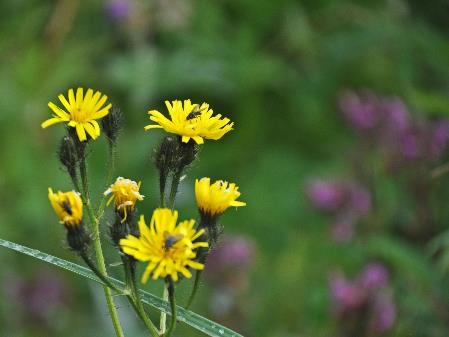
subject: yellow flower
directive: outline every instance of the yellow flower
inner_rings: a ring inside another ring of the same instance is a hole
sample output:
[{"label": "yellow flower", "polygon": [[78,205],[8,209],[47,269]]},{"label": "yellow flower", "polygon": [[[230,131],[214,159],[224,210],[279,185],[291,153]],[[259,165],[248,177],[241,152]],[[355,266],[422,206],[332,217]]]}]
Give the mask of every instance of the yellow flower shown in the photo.
[{"label": "yellow flower", "polygon": [[184,105],[179,99],[171,102],[165,101],[170,116],[170,120],[158,111],[154,110],[149,111],[150,119],[158,124],[146,125],[145,130],[156,128],[162,128],[167,132],[176,134],[182,137],[182,142],[187,143],[192,138],[198,144],[203,144],[205,139],[217,140],[232,129],[233,125],[228,118],[222,118],[220,114],[213,116],[213,111],[206,102],[201,105],[191,103],[190,99],[184,101]]},{"label": "yellow flower", "polygon": [[231,206],[238,207],[247,205],[245,204],[247,203],[235,200],[242,194],[238,190],[238,188],[235,184],[220,180],[212,184],[211,184],[210,178],[203,177],[200,180],[196,179],[195,186],[195,192],[197,204],[201,212],[210,216],[214,216],[222,214],[225,210]]},{"label": "yellow flower", "polygon": [[195,261],[196,257],[196,249],[201,247],[208,248],[208,242],[193,242],[203,235],[204,230],[196,231],[194,227],[195,220],[186,220],[177,224],[178,212],[165,208],[155,209],[151,219],[150,228],[148,228],[142,215],[139,222],[140,238],[130,235],[120,241],[120,245],[124,253],[132,256],[138,260],[148,262],[149,263],[142,277],[142,283],[146,283],[151,274],[154,281],[160,277],[164,278],[169,276],[175,282],[179,280],[178,272],[187,278],[191,278],[192,275],[189,268],[200,270],[204,269],[204,265]]},{"label": "yellow flower", "polygon": [[112,194],[110,198],[107,203],[108,206],[115,198],[115,205],[117,210],[123,209],[125,216],[123,221],[126,219],[127,209],[134,209],[137,200],[142,201],[144,196],[139,193],[141,182],[137,183],[129,179],[126,179],[122,177],[118,177],[115,183],[110,186],[104,193],[105,196],[111,194]]},{"label": "yellow flower", "polygon": [[107,96],[98,91],[94,93],[92,89],[88,89],[84,97],[83,92],[83,88],[78,88],[76,92],[76,98],[73,89],[68,90],[68,101],[61,93],[58,97],[62,104],[66,110],[62,109],[51,102],[48,103],[49,108],[54,112],[54,116],[41,124],[42,128],[47,128],[47,127],[57,123],[66,123],[71,127],[75,128],[80,141],[84,141],[87,140],[86,131],[92,139],[96,139],[100,134],[100,126],[96,120],[101,118],[107,115],[112,105],[110,103],[104,107],[104,105],[107,100]]},{"label": "yellow flower", "polygon": [[80,194],[74,191],[64,192],[59,191],[55,194],[50,187],[48,190],[48,196],[51,204],[53,208],[61,223],[67,226],[79,226],[82,221],[83,210],[83,206]]}]

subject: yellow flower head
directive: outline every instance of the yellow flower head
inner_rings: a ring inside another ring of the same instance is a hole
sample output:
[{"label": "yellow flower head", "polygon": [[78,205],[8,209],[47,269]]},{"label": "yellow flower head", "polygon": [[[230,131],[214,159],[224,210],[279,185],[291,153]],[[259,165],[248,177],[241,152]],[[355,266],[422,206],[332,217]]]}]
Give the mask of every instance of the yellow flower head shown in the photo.
[{"label": "yellow flower head", "polygon": [[148,228],[142,215],[139,222],[140,238],[130,235],[120,241],[120,245],[124,253],[132,256],[138,260],[148,262],[149,263],[142,277],[142,283],[146,283],[151,274],[154,281],[160,277],[164,278],[169,276],[175,282],[179,280],[178,272],[187,278],[191,278],[192,275],[189,268],[200,270],[204,269],[204,265],[195,261],[196,257],[196,249],[200,247],[208,248],[208,242],[193,242],[202,236],[204,232],[203,228],[197,232],[194,228],[195,220],[186,220],[177,224],[178,212],[165,208],[155,209],[151,219],[150,228]]},{"label": "yellow flower head", "polygon": [[108,206],[115,198],[115,205],[117,209],[124,209],[128,208],[133,210],[137,201],[137,200],[142,201],[144,196],[139,193],[141,183],[136,183],[135,181],[121,177],[118,177],[116,180],[104,193],[105,196],[111,194],[112,194],[110,198],[107,203]]},{"label": "yellow flower head", "polygon": [[49,107],[54,113],[53,117],[45,121],[41,125],[43,129],[54,124],[63,122],[76,129],[77,134],[80,141],[84,141],[87,140],[86,132],[92,139],[96,139],[100,134],[100,126],[96,120],[101,118],[107,115],[112,105],[110,103],[104,107],[108,97],[97,90],[94,95],[93,89],[88,89],[85,95],[83,93],[83,88],[78,88],[75,96],[73,88],[68,91],[68,101],[62,93],[58,97],[65,109],[62,109],[51,102],[47,103]]},{"label": "yellow flower head", "polygon": [[48,196],[51,204],[53,208],[61,223],[67,226],[79,226],[82,221],[83,210],[83,206],[80,194],[74,191],[64,192],[59,191],[55,194],[50,187],[48,190]]},{"label": "yellow flower head", "polygon": [[232,129],[233,125],[228,118],[222,118],[220,114],[213,116],[213,111],[206,102],[201,105],[191,103],[190,99],[184,101],[184,105],[179,99],[171,102],[165,101],[170,116],[170,120],[158,111],[154,110],[149,111],[150,119],[158,124],[151,124],[146,126],[145,130],[156,128],[162,128],[167,132],[176,134],[182,137],[182,142],[187,143],[192,138],[198,144],[204,144],[204,139],[210,139],[217,140]]},{"label": "yellow flower head", "polygon": [[210,216],[214,216],[221,215],[225,210],[231,206],[238,207],[247,205],[245,204],[247,203],[235,200],[242,194],[238,190],[238,188],[235,184],[220,180],[212,184],[209,178],[204,177],[199,180],[197,179],[195,183],[195,192],[197,204],[201,212]]}]

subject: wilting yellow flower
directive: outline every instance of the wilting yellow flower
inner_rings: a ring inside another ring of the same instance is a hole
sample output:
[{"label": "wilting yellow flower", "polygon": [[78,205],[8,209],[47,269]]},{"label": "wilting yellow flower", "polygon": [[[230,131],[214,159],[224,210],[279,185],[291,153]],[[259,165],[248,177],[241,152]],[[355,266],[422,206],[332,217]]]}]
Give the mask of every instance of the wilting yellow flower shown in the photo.
[{"label": "wilting yellow flower", "polygon": [[81,224],[82,220],[83,210],[83,206],[80,194],[74,191],[64,192],[59,191],[55,194],[50,187],[48,190],[48,196],[51,204],[53,208],[61,223],[67,226],[77,226]]},{"label": "wilting yellow flower", "polygon": [[200,270],[204,269],[204,265],[195,261],[196,257],[196,249],[200,247],[208,248],[208,242],[193,242],[202,236],[204,232],[203,228],[197,232],[194,228],[195,220],[186,220],[177,224],[178,212],[165,208],[155,209],[151,219],[150,228],[148,228],[142,215],[139,222],[140,237],[129,235],[124,239],[120,239],[120,245],[124,253],[132,256],[138,260],[149,263],[142,277],[142,283],[146,282],[151,274],[154,281],[160,277],[164,278],[170,276],[173,281],[179,281],[178,272],[187,278],[191,278],[192,275],[189,268]]},{"label": "wilting yellow flower", "polygon": [[135,181],[121,177],[118,177],[116,180],[104,193],[105,196],[111,194],[112,194],[110,198],[107,203],[108,206],[115,198],[115,205],[118,210],[123,209],[125,216],[123,221],[126,219],[127,209],[134,209],[137,200],[142,201],[144,196],[139,193],[140,186],[141,182],[137,183]]},{"label": "wilting yellow flower", "polygon": [[182,142],[187,143],[192,138],[198,144],[203,144],[205,139],[210,139],[217,140],[232,129],[233,125],[228,118],[222,118],[220,114],[213,116],[213,110],[209,108],[208,104],[204,102],[201,106],[194,104],[189,99],[184,101],[184,105],[179,99],[171,102],[165,101],[170,116],[170,120],[158,111],[154,110],[149,111],[150,119],[158,124],[146,125],[145,130],[156,128],[162,128],[167,132],[176,134],[182,137]]},{"label": "wilting yellow flower", "polygon": [[238,188],[235,184],[220,180],[212,184],[211,183],[210,178],[205,177],[200,179],[201,180],[196,179],[195,186],[195,192],[197,204],[201,212],[211,216],[221,215],[230,206],[238,207],[247,205],[245,204],[247,203],[235,200],[242,194],[238,190]]},{"label": "wilting yellow flower", "polygon": [[68,90],[68,101],[62,93],[58,97],[65,109],[65,111],[51,102],[48,103],[49,108],[54,112],[54,116],[41,124],[42,128],[47,128],[47,127],[57,123],[66,123],[70,126],[75,128],[80,141],[84,141],[87,140],[86,131],[92,139],[96,139],[100,134],[100,126],[96,120],[101,118],[107,115],[112,105],[109,103],[108,105],[104,106],[107,100],[107,96],[98,91],[94,93],[92,89],[88,89],[84,97],[83,92],[83,88],[78,88],[76,92],[76,98],[73,89]]}]

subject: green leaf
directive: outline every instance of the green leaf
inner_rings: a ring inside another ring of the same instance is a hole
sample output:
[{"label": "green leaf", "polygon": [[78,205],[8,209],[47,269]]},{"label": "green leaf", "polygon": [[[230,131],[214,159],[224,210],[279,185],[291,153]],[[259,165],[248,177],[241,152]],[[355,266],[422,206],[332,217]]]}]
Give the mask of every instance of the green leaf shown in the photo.
[{"label": "green leaf", "polygon": [[[79,275],[94,281],[103,285],[103,282],[97,278],[93,272],[87,268],[42,252],[38,250],[33,249],[6,240],[0,239],[0,246],[13,250],[51,264]],[[216,337],[243,337],[243,336],[229,329],[181,307],[177,306],[178,320],[200,331],[209,336]],[[143,302],[159,310],[170,314],[169,304],[158,297],[142,290],[140,290],[141,297]],[[124,283],[114,278],[109,277],[110,281],[123,288]]]}]

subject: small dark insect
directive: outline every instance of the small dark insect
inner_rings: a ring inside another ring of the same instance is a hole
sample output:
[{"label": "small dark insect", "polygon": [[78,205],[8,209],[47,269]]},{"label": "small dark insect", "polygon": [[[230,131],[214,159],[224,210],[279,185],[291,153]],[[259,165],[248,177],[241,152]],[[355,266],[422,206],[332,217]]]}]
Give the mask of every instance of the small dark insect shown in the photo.
[{"label": "small dark insect", "polygon": [[177,236],[171,235],[165,231],[163,235],[164,235],[164,241],[165,239],[164,247],[166,250],[171,248],[172,246],[183,238],[183,235],[175,235]]},{"label": "small dark insect", "polygon": [[72,215],[72,210],[70,206],[67,202],[68,201],[63,201],[61,205],[64,210],[65,210],[67,214]]},{"label": "small dark insect", "polygon": [[186,118],[188,120],[194,119],[195,117],[199,116],[201,111],[205,110],[207,108],[204,108],[200,109],[198,105],[195,105],[195,107],[193,109]]}]

